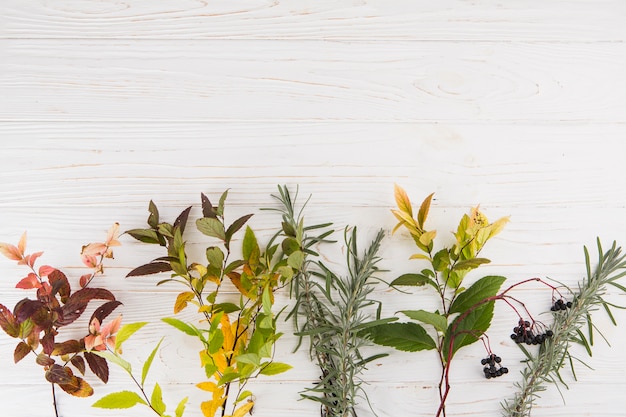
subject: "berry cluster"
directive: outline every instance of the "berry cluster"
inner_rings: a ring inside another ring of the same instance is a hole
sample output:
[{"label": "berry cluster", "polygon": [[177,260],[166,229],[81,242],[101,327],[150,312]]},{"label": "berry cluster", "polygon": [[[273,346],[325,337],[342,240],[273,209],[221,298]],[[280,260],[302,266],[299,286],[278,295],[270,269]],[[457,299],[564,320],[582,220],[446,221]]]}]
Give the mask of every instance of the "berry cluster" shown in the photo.
[{"label": "berry cluster", "polygon": [[525,321],[521,318],[518,323],[518,326],[514,327],[513,332],[511,335],[511,339],[518,343],[524,343],[528,345],[533,345],[542,344],[545,340],[553,335],[553,331],[548,330],[543,333],[534,334],[533,327],[529,321]]},{"label": "berry cluster", "polygon": [[492,353],[486,358],[481,359],[481,363],[484,367],[483,369],[485,377],[488,379],[498,377],[504,374],[508,373],[508,368],[504,367],[500,365],[502,358]]},{"label": "berry cluster", "polygon": [[566,303],[563,299],[559,299],[552,305],[553,306],[549,309],[554,312],[555,311],[565,310],[572,307],[572,302],[568,301]]}]

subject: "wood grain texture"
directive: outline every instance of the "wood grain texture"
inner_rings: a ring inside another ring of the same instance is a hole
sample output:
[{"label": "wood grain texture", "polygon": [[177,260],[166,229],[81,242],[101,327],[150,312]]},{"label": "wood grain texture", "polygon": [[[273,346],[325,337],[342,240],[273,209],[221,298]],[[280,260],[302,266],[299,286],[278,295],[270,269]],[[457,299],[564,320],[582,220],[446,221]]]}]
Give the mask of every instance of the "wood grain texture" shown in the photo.
[{"label": "wood grain texture", "polygon": [[626,70],[626,43],[583,44],[489,43],[440,42],[434,43],[399,42],[247,41],[228,42],[218,41],[120,41],[92,40],[45,41],[16,40],[7,44],[0,94],[4,97],[0,109],[0,120],[102,121],[123,120],[230,121],[305,120],[434,121],[545,121],[624,122],[626,92],[613,84]]},{"label": "wood grain texture", "polygon": [[403,0],[388,1],[382,0],[310,0],[293,2],[273,0],[250,0],[234,2],[213,2],[190,0],[163,0],[156,2],[126,1],[98,1],[79,0],[58,2],[6,0],[1,18],[5,25],[4,37],[12,39],[76,39],[271,39],[292,40],[315,39],[350,40],[367,38],[381,40],[416,40],[509,41],[513,40],[536,41],[624,41],[626,32],[623,23],[626,12],[623,1],[617,0],[570,0],[502,2],[493,0],[474,2],[458,0],[443,0],[434,2]]},{"label": "wood grain texture", "polygon": [[[41,261],[65,270],[74,286],[85,271],[78,256],[82,245],[100,240],[115,220],[124,230],[143,226],[151,198],[169,221],[190,204],[198,216],[201,191],[215,198],[229,187],[228,216],[255,213],[250,223],[264,243],[280,224],[276,214],[258,209],[272,206],[276,184],[299,185],[302,197],[313,195],[306,210],[309,222],[333,221],[339,243],[318,247],[328,265],[342,273],[345,247],[340,239],[344,226],[358,226],[363,244],[381,228],[387,232],[381,252],[384,281],[417,269],[410,237],[401,232],[391,236],[394,182],[405,187],[415,202],[435,191],[429,224],[440,231],[440,242],[448,242],[460,216],[478,203],[491,219],[510,215],[511,223],[484,250],[493,263],[483,267],[484,274],[506,275],[510,284],[531,277],[551,277],[573,287],[584,273],[583,244],[594,251],[595,238],[626,245],[626,141],[626,90],[621,87],[626,69],[626,3],[620,0],[484,1],[329,0],[288,2],[253,0],[235,2],[110,0],[0,1],[0,241],[15,243],[27,229],[30,251],[45,250]],[[131,269],[163,254],[158,248],[141,244],[124,235],[99,284],[118,293],[125,322],[149,320],[149,324],[125,344],[125,354],[137,370],[159,338],[166,336],[148,382],[159,381],[170,405],[189,394],[188,417],[199,416],[203,393],[193,385],[203,379],[195,342],[158,320],[171,314],[178,287],[155,285],[160,277],[124,278]],[[612,345],[597,339],[592,359],[575,350],[593,369],[577,366],[578,382],[564,372],[571,389],[563,392],[565,404],[554,387],[544,393],[532,417],[621,416],[625,407],[624,311],[616,311],[617,328],[600,313],[593,320]],[[371,347],[391,354],[372,363],[365,376],[372,407],[379,417],[433,417],[437,404],[437,365],[432,353],[406,353]],[[498,417],[501,400],[512,395],[522,356],[508,336],[517,318],[505,305],[497,305],[490,340],[513,372],[506,378],[484,382],[479,362],[485,351],[478,343],[460,351],[453,369],[449,416]],[[296,342],[291,323],[281,321],[277,355],[295,367],[285,374],[251,382],[256,396],[255,417],[319,417],[317,405],[299,399],[299,393],[319,378],[305,351],[292,352]],[[7,417],[51,416],[50,389],[34,362],[12,363],[14,339],[0,335],[0,402]],[[120,369],[114,369],[109,385],[95,382],[96,396],[83,400],[59,395],[62,416],[151,416],[147,409],[119,412],[91,409],[90,404],[105,393],[132,388]],[[388,316],[404,309],[436,308],[432,294],[419,288],[405,295],[380,284],[374,293]],[[13,286],[26,270],[1,258],[0,302],[12,307],[26,294]],[[534,311],[544,310],[551,291],[533,285],[514,291]],[[190,255],[200,261],[210,240],[189,228],[186,236]],[[88,325],[84,317],[68,329],[74,338],[85,334]],[[610,291],[610,301],[626,305],[626,294]],[[277,295],[277,305],[291,304],[285,291]],[[374,415],[363,401],[359,417]],[[192,310],[185,310],[179,318],[197,320]],[[234,299],[235,291],[228,286],[223,294]]]}]

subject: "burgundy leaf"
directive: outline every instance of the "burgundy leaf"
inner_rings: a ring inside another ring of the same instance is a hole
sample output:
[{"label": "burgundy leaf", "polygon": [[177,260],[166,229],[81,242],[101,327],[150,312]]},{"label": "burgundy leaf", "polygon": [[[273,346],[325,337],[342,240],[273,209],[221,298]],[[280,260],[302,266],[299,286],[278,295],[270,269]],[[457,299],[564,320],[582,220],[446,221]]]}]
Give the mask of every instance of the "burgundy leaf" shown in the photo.
[{"label": "burgundy leaf", "polygon": [[86,368],[85,363],[85,362],[82,356],[73,356],[71,360],[72,365],[74,365],[84,376]]},{"label": "burgundy leaf", "polygon": [[55,360],[44,354],[38,354],[36,359],[36,363],[42,366],[50,366],[54,364],[55,364]]},{"label": "burgundy leaf", "polygon": [[20,327],[16,319],[16,318],[8,308],[1,304],[0,305],[0,326],[9,336],[14,337],[19,337],[19,331]]},{"label": "burgundy leaf", "polygon": [[31,349],[29,345],[22,341],[16,346],[14,353],[14,362],[17,363],[20,361],[31,352]]},{"label": "burgundy leaf", "polygon": [[72,374],[70,373],[68,374],[63,366],[57,364],[53,364],[46,372],[45,376],[46,380],[52,383],[61,384],[69,383],[72,379]]},{"label": "burgundy leaf", "polygon": [[109,375],[109,370],[107,362],[104,358],[90,352],[85,352],[84,356],[89,366],[93,373],[105,383],[109,382],[108,381]]},{"label": "burgundy leaf", "polygon": [[56,268],[53,272],[48,275],[48,279],[52,287],[51,295],[54,296],[58,293],[60,296],[61,302],[65,304],[67,301],[71,293],[71,288],[68,280],[65,274]]},{"label": "burgundy leaf", "polygon": [[71,295],[62,309],[62,315],[56,323],[60,326],[64,326],[70,324],[80,317],[85,310],[89,302],[90,301],[95,299],[108,300],[112,301],[115,300],[115,296],[108,290],[100,288],[83,288],[75,292]]},{"label": "burgundy leaf", "polygon": [[90,319],[90,323],[95,317],[101,324],[107,316],[119,306],[123,304],[116,300],[107,302],[95,310]]},{"label": "burgundy leaf", "polygon": [[180,228],[181,234],[182,235],[185,229],[187,222],[189,214],[192,208],[193,207],[189,206],[179,215],[173,224],[174,228]]},{"label": "burgundy leaf", "polygon": [[172,269],[171,264],[164,262],[151,262],[151,263],[143,265],[134,269],[126,275],[126,277],[141,276],[153,274],[162,272],[171,271]]},{"label": "burgundy leaf", "polygon": [[202,209],[203,213],[203,217],[208,218],[217,218],[217,217],[214,206],[211,203],[208,197],[203,193],[201,193]]},{"label": "burgundy leaf", "polygon": [[84,348],[84,345],[80,341],[76,340],[70,340],[60,343],[55,343],[54,348],[52,354],[60,356],[63,355],[81,352]]},{"label": "burgundy leaf", "polygon": [[38,300],[33,300],[26,298],[19,301],[14,308],[14,313],[19,324],[30,318],[36,325],[43,327],[51,327],[52,324],[49,312],[44,303]]},{"label": "burgundy leaf", "polygon": [[68,394],[78,397],[87,397],[93,395],[93,388],[83,379],[79,377],[74,376],[70,368],[65,367],[65,371],[69,376],[69,382],[61,384],[58,384],[60,388],[64,390]]},{"label": "burgundy leaf", "polygon": [[44,334],[40,341],[43,348],[44,353],[47,355],[51,355],[54,349],[55,345],[55,332],[53,331],[49,331]]}]

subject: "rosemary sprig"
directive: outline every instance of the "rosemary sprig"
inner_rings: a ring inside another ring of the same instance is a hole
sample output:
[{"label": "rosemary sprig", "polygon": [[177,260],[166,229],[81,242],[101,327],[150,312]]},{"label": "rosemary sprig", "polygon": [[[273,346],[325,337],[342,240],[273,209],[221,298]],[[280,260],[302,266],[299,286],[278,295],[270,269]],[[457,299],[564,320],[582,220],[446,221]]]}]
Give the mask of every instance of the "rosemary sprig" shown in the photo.
[{"label": "rosemary sprig", "polygon": [[[355,407],[359,397],[367,398],[360,375],[368,363],[387,354],[363,357],[360,350],[363,346],[371,344],[363,330],[369,327],[390,322],[396,318],[380,319],[381,303],[367,298],[373,290],[374,274],[379,270],[376,264],[380,261],[377,255],[384,233],[381,229],[362,255],[358,255],[356,227],[349,232],[347,228],[344,237],[347,247],[347,276],[339,276],[319,260],[319,255],[312,249],[313,245],[325,242],[332,231],[324,232],[316,236],[311,235],[312,231],[327,228],[331,223],[305,227],[301,210],[295,210],[296,197],[292,199],[287,188],[279,186],[280,195],[273,195],[282,204],[280,210],[283,219],[282,232],[284,239],[281,247],[286,251],[300,251],[304,253],[304,260],[301,267],[292,278],[290,294],[296,304],[287,316],[294,320],[299,347],[303,338],[308,336],[310,355],[321,371],[320,381],[301,394],[303,398],[320,403],[322,417],[357,417]],[[368,310],[377,304],[375,319],[372,320]]]},{"label": "rosemary sprig", "polygon": [[[584,248],[587,275],[578,285],[578,289],[573,295],[571,308],[553,312],[554,322],[551,328],[553,335],[540,348],[538,353],[534,355],[520,345],[527,358],[525,368],[522,372],[522,381],[515,384],[518,390],[513,399],[507,400],[502,404],[504,417],[528,417],[538,397],[538,393],[545,390],[547,384],[552,383],[558,387],[560,383],[566,386],[559,371],[569,364],[573,372],[573,358],[569,351],[571,344],[582,344],[590,356],[594,327],[591,320],[591,313],[601,307],[606,311],[615,326],[616,322],[609,307],[621,307],[610,303],[604,299],[609,285],[626,292],[626,287],[616,282],[620,278],[626,275],[626,255],[621,254],[621,250],[614,241],[611,248],[604,253],[599,238],[597,242],[598,256],[598,263],[594,272],[592,273],[588,249]],[[587,337],[583,332],[585,325],[589,331]]]}]

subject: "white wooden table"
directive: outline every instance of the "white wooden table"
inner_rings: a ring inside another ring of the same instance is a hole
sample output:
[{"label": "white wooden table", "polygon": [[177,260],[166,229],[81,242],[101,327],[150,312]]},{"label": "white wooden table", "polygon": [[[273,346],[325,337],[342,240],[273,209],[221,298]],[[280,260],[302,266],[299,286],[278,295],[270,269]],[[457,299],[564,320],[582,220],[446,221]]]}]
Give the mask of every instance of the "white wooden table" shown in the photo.
[{"label": "white wooden table", "polygon": [[[358,226],[365,241],[380,227],[392,230],[393,183],[403,186],[416,203],[434,190],[431,223],[446,240],[462,214],[478,203],[490,218],[511,216],[511,223],[487,248],[484,255],[493,260],[483,271],[507,276],[512,283],[532,276],[551,277],[573,285],[584,274],[583,244],[594,250],[595,238],[626,245],[626,4],[622,0],[538,1],[273,1],[251,0],[235,2],[177,1],[1,0],[0,19],[0,241],[16,243],[23,230],[28,230],[30,251],[45,250],[44,261],[79,277],[83,272],[78,254],[82,245],[100,239],[115,220],[124,230],[144,225],[150,198],[170,220],[189,204],[198,216],[201,191],[214,198],[229,187],[232,215],[255,213],[250,225],[266,237],[279,225],[276,216],[258,209],[269,206],[277,184],[299,185],[302,194],[312,194],[307,218],[313,221],[332,221],[338,230],[349,224]],[[203,379],[194,342],[157,320],[170,314],[178,287],[154,287],[157,278],[125,279],[127,271],[161,254],[124,236],[101,284],[120,294],[125,322],[148,320],[152,323],[127,342],[125,354],[138,365],[162,335],[167,336],[150,377],[161,382],[167,401],[190,395],[187,416],[198,416],[202,392],[193,386]],[[544,394],[534,416],[623,416],[626,405],[625,313],[617,312],[617,329],[600,313],[595,322],[611,342],[610,348],[598,338],[589,370],[581,366],[563,402],[554,388]],[[403,353],[387,350],[391,355],[375,362],[365,376],[375,412],[382,417],[433,416],[437,405],[438,370],[433,352]],[[447,404],[450,416],[499,416],[499,401],[510,396],[520,368],[521,354],[508,337],[516,318],[500,305],[490,332],[512,373],[492,382],[481,377],[479,344],[460,351],[452,376],[455,387]],[[319,416],[316,404],[298,400],[300,391],[318,377],[305,352],[291,353],[295,343],[290,323],[281,323],[286,336],[279,341],[278,354],[295,367],[285,374],[252,382],[257,398],[255,417]],[[51,417],[50,392],[38,366],[28,361],[13,365],[14,340],[0,336],[0,401],[3,417]],[[95,397],[81,400],[60,394],[61,416],[150,416],[148,410],[139,408],[120,413],[90,408],[94,399],[112,391],[132,388],[120,370],[113,371],[109,385],[94,383]],[[409,237],[399,232],[383,242],[385,280],[415,269]],[[379,285],[375,296],[383,301],[385,314],[431,305],[431,294],[419,290],[408,296]],[[25,295],[13,287],[24,271],[5,258],[1,259],[0,302],[11,306]],[[531,287],[518,293],[533,307],[542,308],[549,293]],[[330,262],[342,262],[341,244],[326,253]],[[207,241],[192,232],[187,239],[200,249]],[[624,294],[610,294],[616,302],[626,302]],[[360,416],[372,415],[365,405]]]}]

